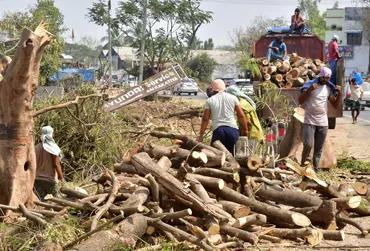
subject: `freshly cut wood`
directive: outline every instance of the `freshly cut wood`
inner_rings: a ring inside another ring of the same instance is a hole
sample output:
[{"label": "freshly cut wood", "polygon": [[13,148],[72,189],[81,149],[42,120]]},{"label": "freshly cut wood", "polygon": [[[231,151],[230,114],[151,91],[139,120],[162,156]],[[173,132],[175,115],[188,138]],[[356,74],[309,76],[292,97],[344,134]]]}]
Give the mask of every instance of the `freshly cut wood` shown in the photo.
[{"label": "freshly cut wood", "polygon": [[305,228],[297,229],[293,229],[273,228],[269,233],[269,235],[276,236],[276,237],[293,239],[298,238],[306,239],[306,240],[309,244],[313,246],[317,245],[322,241],[323,237],[323,233],[319,229]]},{"label": "freshly cut wood", "polygon": [[[155,179],[154,178],[151,174],[146,175],[145,177],[150,183],[152,199],[155,202],[159,202],[159,186]],[[136,190],[134,193],[135,194]]]},{"label": "freshly cut wood", "polygon": [[284,209],[280,209],[265,203],[255,200],[249,198],[225,186],[222,190],[213,190],[212,188],[212,193],[216,194],[222,198],[244,205],[249,206],[255,212],[276,218],[283,222],[295,225],[296,226],[300,226],[304,227],[309,226],[311,222],[308,217],[302,214],[289,211]]},{"label": "freshly cut wood", "polygon": [[339,209],[343,209],[352,208],[350,209],[358,208],[360,205],[362,201],[362,197],[360,196],[355,196],[351,197],[346,197],[330,199],[333,201],[337,203],[337,208]]},{"label": "freshly cut wood", "polygon": [[62,187],[60,188],[60,192],[68,196],[69,197],[80,199],[82,199],[88,197],[88,195],[84,193],[77,191],[73,189]]},{"label": "freshly cut wood", "polygon": [[238,173],[231,173],[219,170],[212,168],[196,168],[195,172],[194,173],[196,174],[213,177],[222,179],[226,182],[239,182],[240,180],[240,175],[239,177]]},{"label": "freshly cut wood", "polygon": [[309,69],[313,70],[311,71],[315,73],[317,72],[317,65],[313,63],[311,65],[310,63]]},{"label": "freshly cut wood", "polygon": [[262,61],[262,65],[267,66],[269,66],[270,62],[266,59],[265,59],[263,60]]},{"label": "freshly cut wood", "polygon": [[205,154],[207,158],[207,162],[202,166],[207,167],[222,167],[225,163],[226,159],[226,155],[223,151],[221,155],[216,155],[214,152],[207,149],[203,149],[202,148],[201,153]]},{"label": "freshly cut wood", "polygon": [[120,173],[124,173],[137,174],[137,171],[134,166],[126,163],[117,163],[115,164],[114,165],[114,172]]},{"label": "freshly cut wood", "polygon": [[368,185],[366,183],[356,182],[357,183],[349,184],[349,185],[355,190],[357,194],[362,195],[366,195],[368,192]]},{"label": "freshly cut wood", "polygon": [[305,82],[303,78],[299,77],[293,81],[293,87],[301,87],[303,86]]},{"label": "freshly cut wood", "polygon": [[292,64],[292,68],[296,68],[301,66],[305,64],[306,63],[306,59],[304,58],[301,59],[296,61]]},{"label": "freshly cut wood", "polygon": [[289,74],[292,76],[292,80],[295,80],[299,78],[301,73],[300,74],[300,70],[298,68],[294,68],[287,73]]},{"label": "freshly cut wood", "polygon": [[198,239],[203,240],[208,238],[208,234],[201,229],[201,228],[190,223],[185,220],[180,218],[179,220],[187,226],[188,230],[194,234]]},{"label": "freshly cut wood", "polygon": [[265,215],[259,214],[253,214],[240,218],[238,218],[232,226],[238,228],[244,228],[253,225],[263,225],[267,223],[267,218]]},{"label": "freshly cut wood", "polygon": [[369,232],[369,229],[364,226],[360,223],[350,218],[344,214],[343,213],[339,213],[341,214],[336,215],[337,222],[340,223],[349,224],[355,227],[359,230],[361,231],[362,235],[367,236]]},{"label": "freshly cut wood", "polygon": [[292,53],[291,57],[291,61],[294,63],[302,59],[302,57],[298,56],[297,53]]},{"label": "freshly cut wood", "polygon": [[133,248],[136,244],[137,240],[141,239],[141,237],[145,234],[147,227],[147,222],[146,217],[141,214],[134,214],[125,219],[111,230],[107,230],[98,232],[93,235],[87,240],[73,247],[73,250],[83,251],[87,250],[92,251],[109,250],[110,248],[118,243],[123,247],[129,248]]},{"label": "freshly cut wood", "polygon": [[269,67],[268,66],[264,66],[263,68],[262,66],[262,72],[263,74],[267,74],[268,72]]},{"label": "freshly cut wood", "polygon": [[142,206],[146,201],[147,200],[150,193],[148,188],[144,187],[138,187],[131,196],[123,203],[122,208],[126,208],[137,207]]},{"label": "freshly cut wood", "polygon": [[280,74],[277,74],[273,75],[271,79],[273,83],[274,82],[276,84],[280,84],[283,80],[283,76]]},{"label": "freshly cut wood", "polygon": [[210,197],[208,193],[204,187],[202,186],[201,182],[199,182],[196,178],[189,176],[187,176],[187,180],[189,181],[191,190],[200,197],[203,201],[207,203],[211,203],[213,202]]},{"label": "freshly cut wood", "polygon": [[262,165],[262,160],[259,156],[255,155],[252,155],[248,157],[247,166],[249,170],[254,171],[258,170]]},{"label": "freshly cut wood", "polygon": [[275,187],[264,184],[261,184],[257,190],[256,195],[265,200],[268,200],[295,207],[303,207],[320,206],[323,200],[316,196],[312,196],[295,190],[282,188],[274,186]]},{"label": "freshly cut wood", "polygon": [[187,217],[192,215],[192,211],[189,207],[188,209],[186,209],[174,212],[164,213],[156,213],[150,212],[152,213],[148,214],[148,217],[155,218],[159,218],[163,221],[171,221],[176,219],[183,218],[190,222],[191,224],[196,225],[198,224],[189,221],[192,221],[187,218]]},{"label": "freshly cut wood", "polygon": [[324,223],[329,224],[335,220],[335,216],[337,212],[336,203],[333,201],[328,200],[324,200],[321,204],[320,206],[304,208],[295,208],[291,210],[297,212],[304,214],[313,222],[316,223]]},{"label": "freshly cut wood", "polygon": [[207,214],[213,216],[217,219],[222,219],[225,217],[215,211],[212,205],[204,204],[202,200],[193,192],[189,188],[185,187],[182,183],[170,174],[162,170],[150,157],[147,153],[138,153],[133,156],[131,161],[138,171],[140,173],[144,175],[150,173],[156,178],[158,183],[166,189],[172,192],[166,194],[181,202],[186,201],[190,202],[193,208]]},{"label": "freshly cut wood", "polygon": [[165,171],[169,170],[172,166],[172,162],[171,161],[168,157],[164,156],[162,157],[161,157],[157,163],[161,168]]},{"label": "freshly cut wood", "polygon": [[307,73],[308,78],[311,80],[315,78],[316,76],[315,71],[311,70],[308,70]]},{"label": "freshly cut wood", "polygon": [[283,63],[281,62],[283,61],[277,60],[272,64],[278,68],[281,67]]},{"label": "freshly cut wood", "polygon": [[299,68],[301,76],[304,75],[306,75],[308,71],[308,68],[303,65],[302,65],[300,66],[299,67]]},{"label": "freshly cut wood", "polygon": [[320,66],[322,63],[323,62],[319,59],[316,59],[313,61],[316,66]]},{"label": "freshly cut wood", "polygon": [[226,161],[230,162],[233,169],[234,168],[239,168],[240,166],[239,164],[234,157],[227,149],[219,140],[217,140],[211,145],[215,148],[225,153],[226,157]]},{"label": "freshly cut wood", "polygon": [[272,65],[268,67],[268,72],[267,73],[271,75],[272,74],[276,72],[277,70],[277,66],[273,65]]},{"label": "freshly cut wood", "polygon": [[170,159],[174,168],[179,168],[181,164],[185,161],[190,165],[195,167],[202,166],[209,161],[207,157],[204,153],[196,151],[192,151],[185,149],[179,148],[172,150],[170,157]]},{"label": "freshly cut wood", "polygon": [[265,81],[269,81],[271,79],[271,75],[266,73],[265,75],[264,73],[264,79]]},{"label": "freshly cut wood", "polygon": [[205,225],[207,229],[209,235],[213,235],[221,233],[220,232],[220,226],[218,220],[211,216],[207,215],[205,217]]},{"label": "freshly cut wood", "polygon": [[182,162],[180,166],[178,171],[174,177],[180,181],[183,182],[185,178],[188,173],[193,173],[195,170],[196,169],[192,167],[187,164],[188,163]]},{"label": "freshly cut wood", "polygon": [[222,179],[210,177],[205,176],[197,174],[192,174],[188,173],[186,176],[187,179],[195,179],[199,181],[204,187],[216,189],[221,190],[225,185],[225,181]]},{"label": "freshly cut wood", "polygon": [[240,239],[250,243],[250,244],[254,245],[258,243],[258,236],[252,233],[236,228],[230,226],[226,224],[222,224],[224,225],[221,225],[221,232],[225,234],[229,235],[233,237],[237,237]]},{"label": "freshly cut wood", "polygon": [[294,82],[293,81],[293,77],[292,74],[288,73],[285,75],[285,77],[286,81],[290,83]]},{"label": "freshly cut wood", "polygon": [[222,243],[228,242],[228,241],[232,239],[227,235],[221,234],[214,234],[216,235],[212,235],[207,238],[209,239],[207,239],[210,244],[214,245],[218,245]]},{"label": "freshly cut wood", "polygon": [[313,60],[309,58],[306,58],[306,64],[311,65],[313,62]]},{"label": "freshly cut wood", "polygon": [[323,238],[326,240],[340,241],[344,241],[345,239],[345,232],[342,230],[338,231],[334,230],[321,230],[323,234]]},{"label": "freshly cut wood", "polygon": [[249,215],[251,211],[250,207],[239,204],[234,202],[224,200],[220,200],[219,199],[218,204],[221,204],[223,209],[237,219],[238,218],[244,217]]},{"label": "freshly cut wood", "polygon": [[278,69],[279,72],[282,73],[287,73],[290,69],[290,65],[289,61],[286,61],[286,59]]}]

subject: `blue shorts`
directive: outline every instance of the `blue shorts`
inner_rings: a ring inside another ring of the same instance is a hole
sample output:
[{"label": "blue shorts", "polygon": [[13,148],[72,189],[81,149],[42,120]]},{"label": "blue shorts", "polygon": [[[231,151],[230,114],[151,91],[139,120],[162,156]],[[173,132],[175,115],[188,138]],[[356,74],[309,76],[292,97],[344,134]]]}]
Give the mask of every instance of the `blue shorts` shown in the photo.
[{"label": "blue shorts", "polygon": [[220,126],[222,127],[218,127],[217,129],[213,131],[213,135],[212,137],[211,144],[218,140],[228,149],[228,151],[234,155],[234,147],[239,138],[239,130],[235,128],[226,126]]}]

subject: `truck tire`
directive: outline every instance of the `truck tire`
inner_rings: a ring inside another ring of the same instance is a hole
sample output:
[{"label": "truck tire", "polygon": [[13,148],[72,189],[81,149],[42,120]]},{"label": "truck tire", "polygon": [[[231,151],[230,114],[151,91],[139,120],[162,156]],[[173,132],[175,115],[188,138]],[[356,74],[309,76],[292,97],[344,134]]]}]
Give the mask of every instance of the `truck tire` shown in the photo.
[{"label": "truck tire", "polygon": [[331,129],[335,129],[336,125],[336,118],[335,117],[333,118],[328,118],[328,128]]}]

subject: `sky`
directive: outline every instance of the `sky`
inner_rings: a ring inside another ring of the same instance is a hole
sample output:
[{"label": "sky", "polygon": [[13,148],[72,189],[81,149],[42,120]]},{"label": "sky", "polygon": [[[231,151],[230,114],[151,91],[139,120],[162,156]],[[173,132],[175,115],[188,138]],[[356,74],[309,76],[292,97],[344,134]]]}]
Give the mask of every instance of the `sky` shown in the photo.
[{"label": "sky", "polygon": [[[250,25],[252,20],[257,16],[262,15],[266,16],[270,18],[283,17],[288,21],[293,13],[298,4],[298,0],[203,0],[201,6],[203,10],[213,11],[213,22],[203,25],[200,29],[197,35],[202,41],[212,37],[216,45],[231,45],[230,34],[236,28]],[[73,28],[77,42],[83,36],[90,36],[99,39],[105,35],[107,28],[90,23],[86,17],[87,9],[91,7],[94,0],[55,0],[55,4],[61,11],[64,16],[64,22],[66,26],[70,30],[65,36],[67,42],[71,42],[70,35]],[[1,8],[0,15],[5,11],[24,11],[28,6],[36,4],[37,0],[0,0],[0,4]],[[321,0],[319,7],[321,11],[325,11],[327,8],[331,8],[334,4],[335,0]],[[339,6],[340,8],[353,6],[352,0],[339,0]],[[119,0],[112,0],[112,10],[118,5]]]}]

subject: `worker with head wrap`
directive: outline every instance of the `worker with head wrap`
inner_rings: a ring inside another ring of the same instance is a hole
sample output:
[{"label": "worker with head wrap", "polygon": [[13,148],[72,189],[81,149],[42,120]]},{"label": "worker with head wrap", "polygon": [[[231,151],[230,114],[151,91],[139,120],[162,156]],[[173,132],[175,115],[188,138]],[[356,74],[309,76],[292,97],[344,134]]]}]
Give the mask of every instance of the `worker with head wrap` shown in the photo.
[{"label": "worker with head wrap", "polygon": [[61,150],[55,142],[53,138],[54,134],[54,129],[50,126],[44,126],[41,131],[41,142],[35,146],[36,158],[36,163],[37,167],[36,171],[35,190],[37,194],[41,201],[43,201],[46,195],[49,194],[55,195],[56,185],[58,181],[62,181],[64,180],[60,161],[61,157]]},{"label": "worker with head wrap", "polygon": [[342,93],[341,86],[337,86],[330,82],[329,80],[333,72],[328,67],[323,67],[319,73],[319,77],[308,82],[301,87],[301,94],[298,100],[300,105],[304,104],[305,113],[304,120],[303,137],[304,135],[304,147],[302,155],[302,164],[303,166],[310,154],[312,148],[314,147],[313,162],[313,167],[318,168],[323,146],[325,141],[328,130],[328,99],[334,108],[338,108],[341,100]]},{"label": "worker with head wrap", "polygon": [[[200,133],[198,141],[202,143],[205,131],[211,118],[213,123],[212,127],[213,133],[211,144],[218,140],[227,148],[230,153],[234,154],[234,147],[239,138],[239,135],[246,136],[248,135],[247,121],[241,106],[237,98],[230,94],[225,92],[226,85],[223,80],[217,79],[212,82],[211,85],[212,91],[214,95],[207,100],[206,103],[201,125]],[[237,123],[235,117],[235,112],[237,116],[241,127],[239,132]]]},{"label": "worker with head wrap", "polygon": [[245,94],[235,85],[228,87],[226,91],[226,92],[231,94],[235,96],[239,99],[240,104],[242,108],[246,118],[248,127],[248,138],[252,140],[254,140],[260,143],[264,140],[264,133],[257,115],[256,110],[256,106],[253,100]]}]

